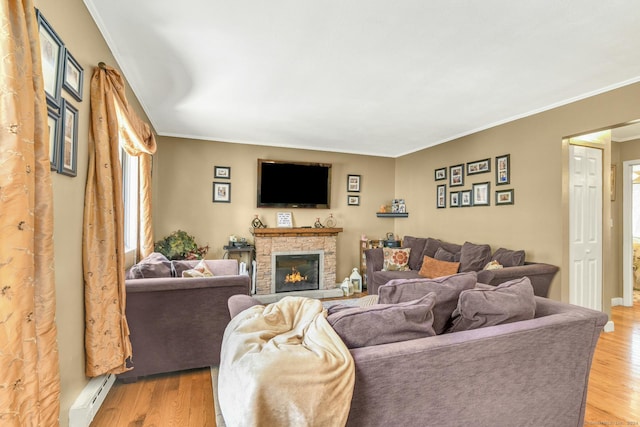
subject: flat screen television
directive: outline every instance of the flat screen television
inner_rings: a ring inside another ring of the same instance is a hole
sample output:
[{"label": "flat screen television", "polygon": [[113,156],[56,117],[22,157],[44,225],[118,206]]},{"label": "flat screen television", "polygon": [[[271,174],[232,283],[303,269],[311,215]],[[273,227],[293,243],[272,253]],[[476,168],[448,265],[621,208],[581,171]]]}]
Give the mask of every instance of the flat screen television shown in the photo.
[{"label": "flat screen television", "polygon": [[330,208],[331,179],[331,164],[301,162],[281,161],[258,159],[257,188],[257,207],[319,208],[324,209]]}]

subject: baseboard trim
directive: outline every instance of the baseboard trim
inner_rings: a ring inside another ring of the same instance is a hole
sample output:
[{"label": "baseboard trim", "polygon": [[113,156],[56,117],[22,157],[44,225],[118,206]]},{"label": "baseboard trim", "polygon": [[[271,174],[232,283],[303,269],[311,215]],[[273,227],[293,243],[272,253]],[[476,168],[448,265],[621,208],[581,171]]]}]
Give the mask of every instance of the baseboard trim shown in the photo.
[{"label": "baseboard trim", "polygon": [[617,298],[612,298],[611,303],[611,305],[612,307],[617,306],[623,306],[624,304],[624,299],[619,297],[615,297]]},{"label": "baseboard trim", "polygon": [[69,411],[69,427],[89,427],[94,417],[98,411],[105,398],[115,381],[116,376],[112,374],[107,374],[91,379],[74,402]]},{"label": "baseboard trim", "polygon": [[609,332],[613,332],[615,331],[614,322],[610,320],[610,321],[607,322],[604,327],[604,332],[609,333]]}]

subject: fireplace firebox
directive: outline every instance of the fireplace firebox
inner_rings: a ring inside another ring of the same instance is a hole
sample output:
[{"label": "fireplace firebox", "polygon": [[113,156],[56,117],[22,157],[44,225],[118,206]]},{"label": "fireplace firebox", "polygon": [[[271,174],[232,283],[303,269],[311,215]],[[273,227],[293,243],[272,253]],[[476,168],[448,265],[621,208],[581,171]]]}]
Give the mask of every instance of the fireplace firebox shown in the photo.
[{"label": "fireplace firebox", "polygon": [[294,252],[276,252],[272,253],[272,293],[277,293],[314,290],[321,289],[322,279],[323,251],[296,251]]}]

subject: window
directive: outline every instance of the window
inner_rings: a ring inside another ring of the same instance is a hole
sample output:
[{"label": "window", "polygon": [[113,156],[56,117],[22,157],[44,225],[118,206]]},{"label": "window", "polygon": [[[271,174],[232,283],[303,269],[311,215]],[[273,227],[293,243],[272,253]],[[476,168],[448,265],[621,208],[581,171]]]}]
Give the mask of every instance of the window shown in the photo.
[{"label": "window", "polygon": [[124,213],[124,234],[125,258],[134,257],[138,248],[138,220],[139,214],[138,210],[139,204],[138,169],[139,162],[137,157],[131,156],[122,148],[120,155],[122,167],[122,174]]}]

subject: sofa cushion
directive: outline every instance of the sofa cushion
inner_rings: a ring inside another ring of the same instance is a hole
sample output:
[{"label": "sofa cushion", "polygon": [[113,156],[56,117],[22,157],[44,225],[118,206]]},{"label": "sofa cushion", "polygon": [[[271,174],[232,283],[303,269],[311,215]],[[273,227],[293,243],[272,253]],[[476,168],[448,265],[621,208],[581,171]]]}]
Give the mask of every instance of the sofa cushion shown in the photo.
[{"label": "sofa cushion", "polygon": [[368,282],[372,280],[373,285],[371,285],[371,288],[376,289],[392,280],[397,279],[401,279],[405,280],[410,279],[425,279],[419,275],[419,271],[415,270],[399,271],[387,271],[381,270],[374,273],[372,278],[368,277],[367,280]]},{"label": "sofa cushion", "polygon": [[465,242],[462,246],[460,254],[460,272],[477,271],[482,270],[487,263],[491,260],[491,249],[489,245],[485,244],[476,244],[469,242]]},{"label": "sofa cushion", "polygon": [[138,263],[131,267],[126,274],[126,279],[156,278],[171,277],[172,273],[171,262],[162,254],[157,252],[153,252]]},{"label": "sofa cushion", "polygon": [[[455,255],[460,253],[461,249],[461,245],[456,244],[443,241],[438,239],[428,238],[423,252],[421,256],[428,256],[432,258],[436,258],[436,253],[439,248],[441,248],[446,251]],[[454,260],[455,262],[459,261],[459,257],[458,259]]]},{"label": "sofa cushion", "polygon": [[205,260],[201,260],[196,266],[191,269],[186,270],[182,272],[182,277],[212,277],[214,276],[206,264]]},{"label": "sofa cushion", "polygon": [[522,266],[525,262],[525,250],[510,250],[503,248],[499,248],[492,254],[491,260],[494,260],[505,267]]},{"label": "sofa cushion", "polygon": [[420,276],[428,278],[435,278],[452,275],[458,273],[458,271],[460,264],[459,262],[452,262],[444,261],[432,258],[425,256],[423,261],[422,266],[419,272]]},{"label": "sofa cushion", "polygon": [[449,325],[451,316],[458,303],[458,298],[461,292],[467,289],[471,289],[475,286],[477,277],[475,272],[470,272],[434,279],[425,279],[425,278],[406,280],[393,280],[382,286],[378,289],[379,303],[384,304],[395,304],[410,301],[421,298],[431,292],[436,292],[436,303],[433,309],[434,319],[433,327],[437,335],[444,332]]},{"label": "sofa cushion", "polygon": [[453,314],[453,323],[447,332],[455,332],[476,329],[483,327],[504,324],[524,320],[529,320],[534,318],[536,306],[534,292],[529,278],[525,277],[500,284],[496,287],[488,288],[480,287],[461,292],[459,298],[458,305]]},{"label": "sofa cushion", "polygon": [[432,292],[418,299],[398,304],[379,304],[363,307],[344,306],[336,305],[329,307],[327,320],[344,342],[348,348],[356,348],[410,340],[436,335],[433,326],[434,317],[432,310],[436,300],[436,294]]},{"label": "sofa cushion", "polygon": [[390,271],[404,271],[409,270],[408,262],[411,250],[410,248],[383,248],[384,259],[383,270]]},{"label": "sofa cushion", "polygon": [[411,236],[405,236],[403,240],[403,247],[412,249],[409,256],[409,261],[408,265],[411,270],[420,270],[422,263],[423,259],[422,254],[426,245],[427,239],[425,238],[418,238]]}]

